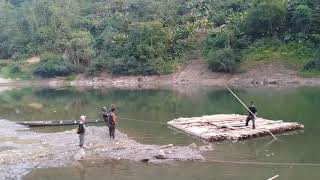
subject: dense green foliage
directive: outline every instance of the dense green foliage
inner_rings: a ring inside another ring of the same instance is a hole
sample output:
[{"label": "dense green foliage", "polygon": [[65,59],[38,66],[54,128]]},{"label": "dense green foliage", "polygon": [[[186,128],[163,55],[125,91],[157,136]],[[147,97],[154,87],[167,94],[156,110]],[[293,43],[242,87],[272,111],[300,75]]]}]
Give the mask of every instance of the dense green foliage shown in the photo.
[{"label": "dense green foliage", "polygon": [[[236,70],[240,62],[249,57],[255,57],[249,49],[265,51],[269,49],[262,49],[276,43],[280,49],[281,58],[291,58],[291,56],[282,56],[284,49],[289,50],[291,45],[304,48],[294,49],[295,54],[301,54],[300,49],[312,49],[306,54],[302,53],[301,60],[302,67],[319,51],[320,37],[320,4],[319,0],[211,0],[94,0],[40,0],[0,0],[0,59],[18,59],[47,52],[59,55],[61,58],[46,62],[42,61],[35,73],[43,76],[64,75],[71,68],[77,72],[86,72],[94,74],[104,71],[116,74],[141,74],[146,75],[168,73],[174,71],[178,63],[192,50],[198,50],[202,49],[204,57],[208,60],[209,66],[214,70],[231,72]],[[226,67],[218,67],[215,63],[228,63]],[[203,46],[199,46],[199,41],[205,38]],[[60,70],[52,74],[56,67]],[[264,44],[260,42],[268,42],[269,44]],[[270,58],[266,56],[261,58]]]},{"label": "dense green foliage", "polygon": [[[204,42],[204,46],[203,53],[210,64],[215,57],[216,61],[221,61],[219,58],[211,55],[220,53],[225,48],[231,48],[235,52],[237,56],[241,56],[242,61],[251,60],[280,60],[294,65],[302,70],[312,70],[309,68],[303,68],[306,63],[308,63],[307,67],[315,67],[313,61],[309,63],[307,62],[313,59],[320,50],[320,2],[316,0],[307,0],[303,1],[295,0],[286,1],[280,0],[227,0],[218,8],[222,8],[220,18],[215,31],[210,33]],[[209,66],[212,70],[217,71],[216,66]],[[239,63],[235,59],[233,63]]]},{"label": "dense green foliage", "polygon": [[320,58],[319,56],[317,57],[311,61],[309,62],[304,66],[304,70],[311,71],[320,71]]},{"label": "dense green foliage", "polygon": [[108,71],[117,74],[161,74],[174,71],[177,62],[191,46],[193,41],[196,37],[199,27],[204,27],[203,15],[196,12],[197,1],[176,0],[172,1],[160,0],[134,0],[130,1],[124,0],[72,0],[68,1],[56,0],[0,0],[0,7],[0,57],[6,59],[19,58],[49,52],[62,55],[64,61],[77,71],[86,71],[92,74],[102,71]]},{"label": "dense green foliage", "polygon": [[234,72],[237,68],[238,57],[237,56],[232,49],[228,48],[223,48],[225,49],[219,49],[215,51],[212,51],[208,54],[208,58],[209,68],[215,71],[220,72]]},{"label": "dense green foliage", "polygon": [[21,72],[20,66],[17,64],[13,64],[9,66],[8,65],[9,71],[9,72],[13,74]]},{"label": "dense green foliage", "polygon": [[71,73],[71,69],[61,56],[54,54],[46,53],[48,54],[43,54],[40,58],[41,61],[40,62],[36,68],[34,69],[33,73],[37,75],[45,77],[64,76],[68,75]]}]

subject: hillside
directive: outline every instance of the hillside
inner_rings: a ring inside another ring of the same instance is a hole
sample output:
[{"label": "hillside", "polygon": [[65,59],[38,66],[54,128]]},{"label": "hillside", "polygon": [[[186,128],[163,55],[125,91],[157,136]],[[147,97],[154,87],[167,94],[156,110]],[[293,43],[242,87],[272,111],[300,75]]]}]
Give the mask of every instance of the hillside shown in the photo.
[{"label": "hillside", "polygon": [[[93,76],[103,73],[121,76],[126,75],[163,75],[178,72],[180,67],[188,63],[188,59],[203,59],[210,71],[230,73],[238,72],[242,67],[253,68],[245,65],[276,60],[293,66],[295,70],[312,75],[320,74],[320,2],[316,0],[292,0],[288,1],[278,0],[210,0],[206,1],[192,0],[96,0],[71,0],[67,1],[57,0],[0,0],[0,59],[7,59],[7,61],[0,60],[3,74],[17,73],[16,77],[26,75],[21,79],[32,79],[31,74],[43,77],[70,76],[84,73]],[[25,61],[31,57],[39,57],[33,66],[27,67],[31,63]]]}]

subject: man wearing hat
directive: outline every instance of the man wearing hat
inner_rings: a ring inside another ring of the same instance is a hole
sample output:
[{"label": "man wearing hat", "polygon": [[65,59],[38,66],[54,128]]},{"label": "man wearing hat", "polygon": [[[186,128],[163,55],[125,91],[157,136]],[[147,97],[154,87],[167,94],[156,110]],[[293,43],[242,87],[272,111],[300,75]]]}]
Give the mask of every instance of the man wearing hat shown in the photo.
[{"label": "man wearing hat", "polygon": [[86,116],[82,115],[81,117],[80,115],[80,119],[77,133],[79,134],[79,144],[80,148],[83,148],[85,135],[85,126]]}]

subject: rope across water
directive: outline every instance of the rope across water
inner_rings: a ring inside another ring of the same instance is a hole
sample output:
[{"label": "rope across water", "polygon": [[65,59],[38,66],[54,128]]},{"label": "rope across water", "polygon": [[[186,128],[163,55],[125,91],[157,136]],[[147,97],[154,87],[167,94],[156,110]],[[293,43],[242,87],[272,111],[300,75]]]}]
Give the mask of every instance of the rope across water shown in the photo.
[{"label": "rope across water", "polygon": [[[236,161],[220,160],[208,158],[206,158],[206,162],[219,163],[230,164],[234,164],[251,165],[271,165],[288,166],[320,166],[320,163],[300,163],[282,162],[270,162],[252,161]],[[166,123],[149,121],[144,120],[140,119],[136,119],[123,117],[118,117],[118,119],[133,121],[144,123],[149,123],[163,125],[167,125]],[[274,140],[276,140],[275,138]]]}]

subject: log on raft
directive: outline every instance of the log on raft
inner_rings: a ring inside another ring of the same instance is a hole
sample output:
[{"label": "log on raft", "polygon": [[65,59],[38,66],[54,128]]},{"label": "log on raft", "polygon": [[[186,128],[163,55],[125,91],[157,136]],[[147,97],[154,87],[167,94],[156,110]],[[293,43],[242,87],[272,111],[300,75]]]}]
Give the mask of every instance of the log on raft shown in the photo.
[{"label": "log on raft", "polygon": [[284,122],[281,120],[269,120],[260,118],[256,118],[256,128],[252,130],[252,121],[249,122],[249,126],[245,126],[245,122],[247,117],[246,115],[232,114],[218,114],[216,115],[211,115],[199,117],[185,118],[180,118],[172,120],[167,123],[170,126],[183,132],[206,140],[210,142],[220,141],[225,140],[229,140],[233,141],[265,136],[270,136],[274,134],[278,134],[300,129],[304,129],[304,125],[299,124],[295,122]]},{"label": "log on raft", "polygon": [[[45,121],[29,121],[17,122],[18,124],[30,126],[62,126],[75,125],[79,124],[79,121],[77,120],[49,120]],[[97,120],[86,120],[86,124],[95,123],[103,122],[105,121]]]}]

